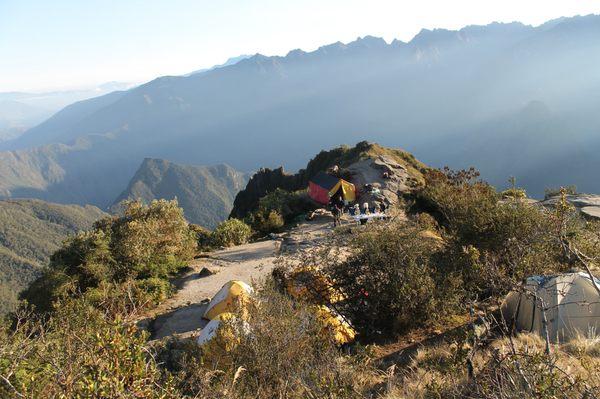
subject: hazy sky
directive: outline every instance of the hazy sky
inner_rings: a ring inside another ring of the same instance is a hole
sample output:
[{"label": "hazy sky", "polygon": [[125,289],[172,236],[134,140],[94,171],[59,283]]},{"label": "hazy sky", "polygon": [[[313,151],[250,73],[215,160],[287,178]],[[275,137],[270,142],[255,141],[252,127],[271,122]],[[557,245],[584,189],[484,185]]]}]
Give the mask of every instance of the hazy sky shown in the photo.
[{"label": "hazy sky", "polygon": [[517,20],[535,26],[555,17],[600,13],[600,0],[439,0],[392,1],[384,0],[68,0],[0,0],[0,91],[17,90],[26,91],[81,87],[109,81],[143,81],[165,74],[182,74],[225,61],[228,57],[246,54],[284,55],[291,49],[313,50],[322,45],[337,41],[347,42],[364,35],[382,36],[389,41],[395,38],[408,41],[422,28],[458,28],[471,24],[486,24],[494,21],[509,22]]}]

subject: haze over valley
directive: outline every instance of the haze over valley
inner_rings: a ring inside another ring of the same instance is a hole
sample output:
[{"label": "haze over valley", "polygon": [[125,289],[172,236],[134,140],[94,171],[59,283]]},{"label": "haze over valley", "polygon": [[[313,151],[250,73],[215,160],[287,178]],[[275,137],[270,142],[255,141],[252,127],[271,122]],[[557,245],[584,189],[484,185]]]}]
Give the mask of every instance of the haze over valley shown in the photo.
[{"label": "haze over valley", "polygon": [[177,163],[204,165],[226,163],[241,171],[252,171],[264,166],[283,166],[290,171],[301,167],[316,150],[344,143],[351,144],[364,139],[410,150],[432,166],[477,167],[491,183],[502,186],[511,175],[532,195],[540,197],[546,187],[574,184],[582,191],[600,191],[600,184],[594,173],[598,166],[597,152],[600,115],[594,111],[600,97],[600,15],[555,19],[537,27],[516,23],[469,26],[457,31],[439,29],[422,31],[407,43],[367,36],[350,43],[332,43],[310,53],[294,49],[284,57],[256,55],[230,65],[185,76],[164,76],[126,91],[119,91],[71,104],[16,139],[0,144],[0,194],[5,197],[32,197],[60,203],[92,204],[106,209],[124,189],[144,157],[164,158]]}]

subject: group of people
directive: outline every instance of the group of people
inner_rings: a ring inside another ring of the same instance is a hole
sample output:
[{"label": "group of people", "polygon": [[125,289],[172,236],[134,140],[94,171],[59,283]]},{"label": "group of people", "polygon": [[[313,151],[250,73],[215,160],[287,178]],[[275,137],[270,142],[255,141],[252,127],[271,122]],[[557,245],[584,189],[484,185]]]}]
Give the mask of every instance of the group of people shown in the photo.
[{"label": "group of people", "polygon": [[386,207],[385,202],[375,202],[373,207],[370,207],[369,202],[364,202],[361,209],[360,205],[358,203],[354,204],[350,211],[351,215],[358,215],[360,214],[365,215],[385,213]]},{"label": "group of people", "polygon": [[332,198],[329,204],[330,211],[331,211],[334,218],[334,227],[341,225],[341,217],[345,212],[347,208],[351,216],[362,215],[380,214],[384,214],[387,208],[384,202],[375,202],[373,207],[370,207],[370,204],[368,202],[364,202],[361,208],[360,203],[355,203],[352,207],[348,206],[344,201],[342,197],[336,199]]}]

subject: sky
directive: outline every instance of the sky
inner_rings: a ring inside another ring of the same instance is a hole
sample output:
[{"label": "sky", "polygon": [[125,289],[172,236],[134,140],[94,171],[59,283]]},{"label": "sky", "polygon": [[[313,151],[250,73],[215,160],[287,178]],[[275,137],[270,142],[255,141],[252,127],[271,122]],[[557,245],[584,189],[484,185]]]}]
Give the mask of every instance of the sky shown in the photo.
[{"label": "sky", "polygon": [[336,41],[348,42],[366,35],[378,36],[390,41],[396,38],[407,42],[423,28],[458,29],[467,25],[519,21],[533,26],[561,16],[600,14],[600,0],[439,0],[392,1],[387,0],[84,0],[0,0],[0,91],[40,91],[89,87],[109,81],[141,82],[165,75],[178,75],[225,62],[227,58],[245,54],[284,55],[291,50],[299,48],[308,51]]}]

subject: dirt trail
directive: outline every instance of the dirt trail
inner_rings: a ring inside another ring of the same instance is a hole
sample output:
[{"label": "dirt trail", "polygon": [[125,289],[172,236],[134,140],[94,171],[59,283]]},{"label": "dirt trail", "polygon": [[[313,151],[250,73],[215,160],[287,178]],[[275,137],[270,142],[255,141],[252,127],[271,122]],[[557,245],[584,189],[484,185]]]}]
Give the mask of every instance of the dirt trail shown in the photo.
[{"label": "dirt trail", "polygon": [[[248,283],[257,282],[266,277],[273,269],[283,242],[287,249],[308,247],[330,230],[331,220],[327,218],[316,221],[304,223],[275,239],[238,246],[210,253],[209,257],[195,260],[189,266],[188,271],[174,282],[177,288],[177,293],[172,297],[147,314],[144,319],[139,322],[139,326],[146,328],[151,332],[153,340],[173,335],[181,337],[189,337],[197,335],[207,323],[202,317],[209,299],[227,282],[231,280],[241,280]],[[205,268],[214,274],[200,272]]]}]

